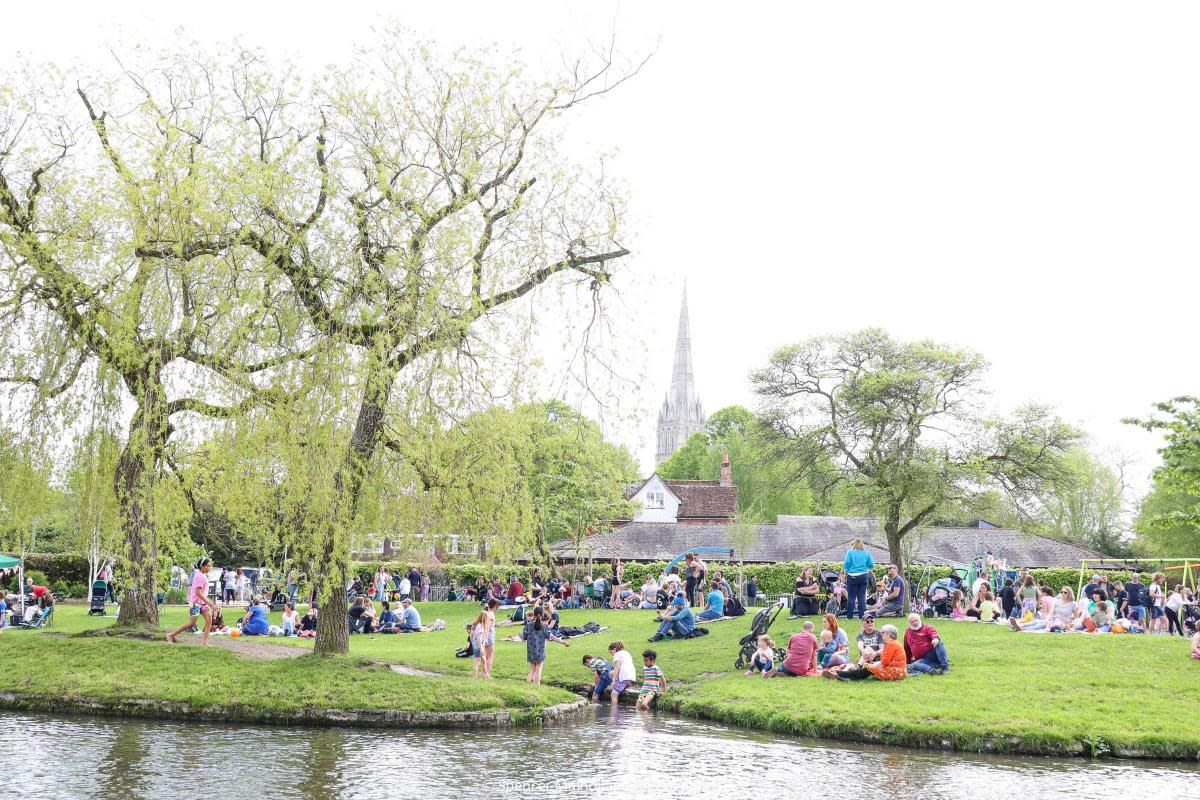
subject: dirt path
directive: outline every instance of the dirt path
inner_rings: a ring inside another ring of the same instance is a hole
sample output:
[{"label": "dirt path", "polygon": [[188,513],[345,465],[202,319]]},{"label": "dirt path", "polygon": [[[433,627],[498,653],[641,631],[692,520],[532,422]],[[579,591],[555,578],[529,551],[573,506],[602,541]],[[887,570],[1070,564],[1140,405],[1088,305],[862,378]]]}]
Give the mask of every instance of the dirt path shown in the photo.
[{"label": "dirt path", "polygon": [[[242,657],[257,660],[269,660],[294,658],[311,652],[311,648],[276,644],[266,641],[257,641],[240,638],[235,639],[227,636],[212,636],[209,640],[210,645],[231,651]],[[174,640],[177,645],[201,646],[200,636],[182,634]]]}]

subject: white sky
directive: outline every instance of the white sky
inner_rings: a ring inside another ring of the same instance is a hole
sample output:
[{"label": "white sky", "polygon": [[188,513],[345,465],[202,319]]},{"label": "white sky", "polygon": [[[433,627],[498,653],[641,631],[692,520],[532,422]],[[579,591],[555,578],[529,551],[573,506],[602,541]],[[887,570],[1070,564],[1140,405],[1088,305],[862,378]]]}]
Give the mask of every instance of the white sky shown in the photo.
[{"label": "white sky", "polygon": [[474,3],[135,3],[15,3],[5,10],[0,65],[15,51],[66,62],[116,40],[165,38],[178,26],[200,39],[245,41],[317,66],[338,60],[388,14],[444,44],[514,43],[536,64],[618,31],[621,48],[631,55],[657,50],[641,76],[577,118],[576,136],[585,148],[620,151],[615,170],[626,180],[637,215],[630,292],[647,305],[626,326],[631,353],[645,353],[644,425],[620,434],[649,467],[653,449],[653,419],[668,385],[680,288],[687,275],[698,391],[708,411],[736,402],[754,406],[746,377],[780,343],[877,324],[904,338],[929,337],[976,349],[990,359],[997,406],[1046,401],[1093,434],[1095,445],[1138,456],[1140,478],[1157,462],[1153,437],[1120,424],[1121,416],[1145,414],[1153,401],[1200,390],[1197,327],[1200,196],[1200,6],[1193,3],[1019,2],[737,4],[568,2]]}]

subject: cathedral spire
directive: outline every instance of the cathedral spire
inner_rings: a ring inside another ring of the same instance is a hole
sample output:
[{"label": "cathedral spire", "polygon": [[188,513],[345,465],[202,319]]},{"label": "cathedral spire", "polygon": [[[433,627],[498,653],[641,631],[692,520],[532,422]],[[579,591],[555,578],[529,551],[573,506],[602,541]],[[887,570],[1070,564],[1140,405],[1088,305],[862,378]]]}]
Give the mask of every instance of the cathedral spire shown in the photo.
[{"label": "cathedral spire", "polygon": [[690,326],[685,282],[679,318],[671,385],[659,415],[657,437],[656,464],[663,462],[693,434],[703,430],[706,419],[695,390],[690,341]]}]

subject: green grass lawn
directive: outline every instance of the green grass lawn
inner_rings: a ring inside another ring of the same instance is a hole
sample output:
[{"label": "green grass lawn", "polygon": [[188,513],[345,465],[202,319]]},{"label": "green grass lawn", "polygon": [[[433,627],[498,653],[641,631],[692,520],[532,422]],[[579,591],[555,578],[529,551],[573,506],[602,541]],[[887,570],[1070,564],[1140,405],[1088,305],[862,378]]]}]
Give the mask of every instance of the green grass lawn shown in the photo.
[{"label": "green grass lawn", "polygon": [[[606,655],[608,642],[620,638],[636,656],[652,645],[672,686],[664,705],[687,715],[721,720],[769,731],[832,738],[1009,752],[1115,752],[1194,760],[1200,756],[1200,663],[1189,659],[1187,641],[1177,637],[1014,634],[1001,626],[945,622],[937,624],[950,652],[951,674],[890,683],[748,678],[733,671],[738,639],[748,630],[750,617],[712,624],[708,638],[647,644],[654,629],[653,611],[567,611],[562,624],[577,625],[593,619],[611,630],[573,640],[569,649],[549,644],[544,680],[553,687],[575,690],[591,679],[579,660],[584,653]],[[472,681],[469,659],[455,659],[454,650],[466,641],[463,627],[477,607],[459,603],[421,604],[425,624],[439,617],[447,621],[446,632],[351,638],[351,658],[251,661],[227,652],[143,642],[52,637],[10,629],[0,636],[0,688],[24,692],[139,693],[171,699],[267,705],[304,701],[337,708],[532,709],[540,703],[561,702],[565,694],[553,688],[533,689],[522,682],[526,669],[524,643],[498,641],[494,672],[501,681]],[[83,606],[60,606],[54,631],[71,632],[112,624],[112,619],[87,618]],[[409,665],[445,674],[440,678],[406,677],[363,665],[363,659]],[[799,621],[780,620],[771,632],[779,643],[799,627]],[[163,611],[163,627],[179,625],[186,609],[171,606]],[[281,646],[312,647],[303,640],[270,639]],[[499,638],[520,629],[499,628]],[[858,625],[847,626],[852,640]]]}]

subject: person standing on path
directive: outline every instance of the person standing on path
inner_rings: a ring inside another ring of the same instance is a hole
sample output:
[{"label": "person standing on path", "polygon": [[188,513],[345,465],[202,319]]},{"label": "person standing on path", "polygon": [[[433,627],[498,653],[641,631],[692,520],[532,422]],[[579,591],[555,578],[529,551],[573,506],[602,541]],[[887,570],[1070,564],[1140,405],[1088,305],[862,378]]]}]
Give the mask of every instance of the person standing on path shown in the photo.
[{"label": "person standing on path", "polygon": [[869,584],[872,578],[871,570],[875,567],[874,559],[866,549],[862,538],[855,538],[845,556],[843,565],[848,577],[848,609],[847,618],[862,617],[866,611],[866,598]]},{"label": "person standing on path", "polygon": [[207,646],[212,627],[212,609],[208,596],[209,584],[207,574],[211,567],[211,559],[206,557],[201,559],[194,571],[189,594],[189,620],[183,625],[165,636],[165,640],[169,643],[174,643],[177,635],[195,626],[198,618],[202,616],[205,622],[202,638],[202,645]]}]

